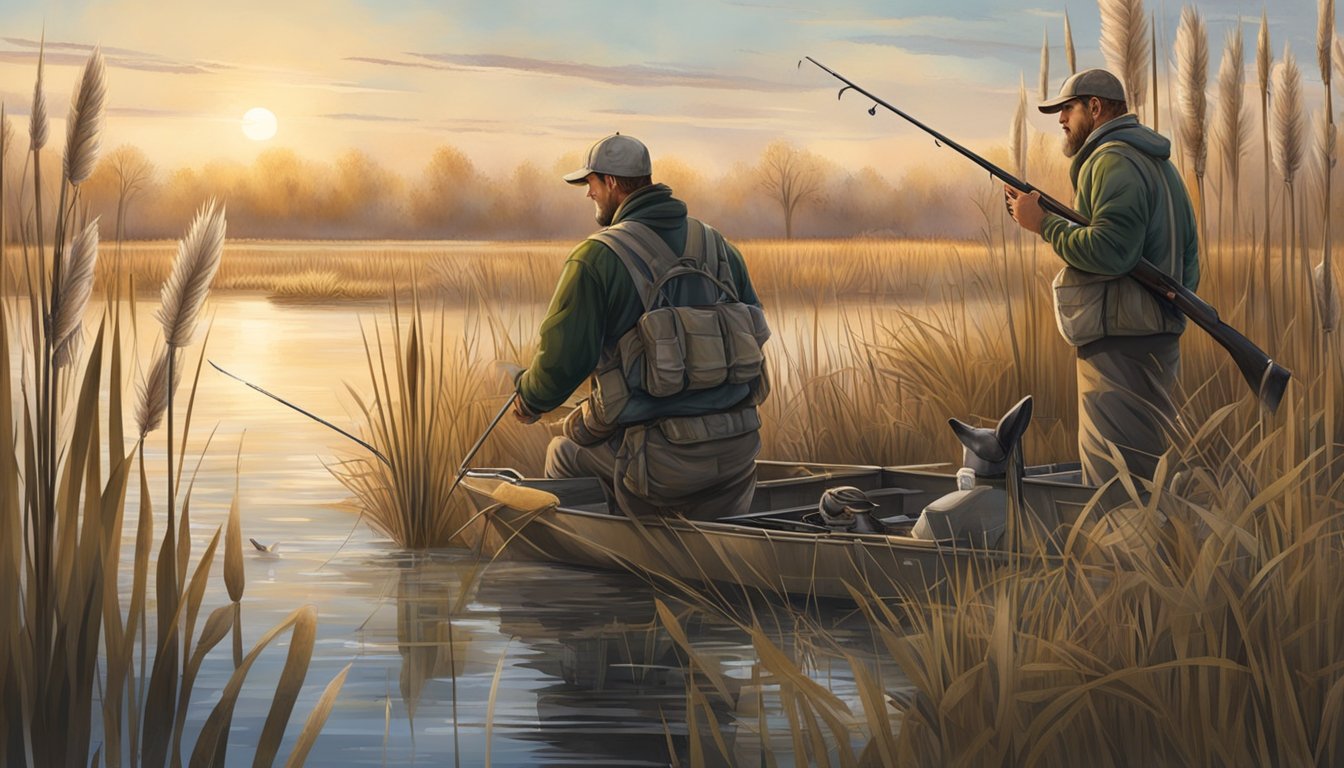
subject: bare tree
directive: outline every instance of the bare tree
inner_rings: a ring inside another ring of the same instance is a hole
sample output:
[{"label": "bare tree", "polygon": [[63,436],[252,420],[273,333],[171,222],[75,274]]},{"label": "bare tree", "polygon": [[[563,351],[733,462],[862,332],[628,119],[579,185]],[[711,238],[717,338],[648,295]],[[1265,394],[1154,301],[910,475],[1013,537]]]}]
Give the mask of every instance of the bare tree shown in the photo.
[{"label": "bare tree", "polygon": [[771,143],[764,151],[758,170],[760,189],[781,206],[784,217],[786,239],[792,239],[794,214],[804,205],[820,199],[823,187],[823,174],[820,160],[810,152],[800,149],[782,140]]},{"label": "bare tree", "polygon": [[110,153],[104,160],[111,178],[115,182],[117,191],[116,228],[115,235],[119,249],[124,238],[126,216],[131,200],[142,191],[153,175],[154,166],[142,150],[129,144],[123,144]]}]

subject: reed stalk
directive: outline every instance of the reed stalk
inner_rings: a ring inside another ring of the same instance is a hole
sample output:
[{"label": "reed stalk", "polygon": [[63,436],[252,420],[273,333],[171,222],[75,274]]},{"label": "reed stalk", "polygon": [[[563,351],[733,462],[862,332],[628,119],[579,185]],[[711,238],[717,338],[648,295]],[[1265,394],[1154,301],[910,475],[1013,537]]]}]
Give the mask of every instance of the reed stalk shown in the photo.
[{"label": "reed stalk", "polygon": [[[1317,43],[1318,63],[1324,87],[1324,115],[1322,164],[1323,168],[1322,233],[1322,261],[1313,275],[1319,274],[1321,338],[1321,360],[1328,361],[1337,321],[1337,308],[1332,261],[1332,177],[1337,158],[1337,140],[1333,104],[1331,48],[1334,41],[1335,13],[1335,0],[1318,0],[1318,24]],[[1338,384],[1336,367],[1327,363],[1325,371],[1323,430],[1325,445],[1324,466],[1333,470],[1335,456],[1337,391]]]},{"label": "reed stalk", "polygon": [[1148,18],[1142,0],[1098,0],[1101,19],[1101,47],[1109,66],[1113,72],[1119,75],[1125,87],[1126,99],[1131,108],[1141,114],[1145,107],[1149,60],[1149,45]]}]

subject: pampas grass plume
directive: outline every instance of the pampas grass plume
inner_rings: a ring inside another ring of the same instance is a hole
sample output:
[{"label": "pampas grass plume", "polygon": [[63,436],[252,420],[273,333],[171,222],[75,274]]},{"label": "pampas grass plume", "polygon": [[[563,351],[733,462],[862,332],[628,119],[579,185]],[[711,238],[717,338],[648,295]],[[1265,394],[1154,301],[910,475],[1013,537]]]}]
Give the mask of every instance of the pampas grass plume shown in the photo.
[{"label": "pampas grass plume", "polygon": [[104,60],[100,50],[96,47],[86,64],[81,78],[72,97],[71,111],[67,120],[67,142],[64,163],[64,171],[67,181],[73,185],[78,185],[89,177],[93,172],[98,156],[106,95],[106,73]]},{"label": "pampas grass plume", "polygon": [[98,223],[96,218],[75,235],[70,249],[66,255],[66,263],[62,272],[58,294],[61,298],[54,323],[55,365],[60,368],[70,363],[78,351],[81,338],[80,330],[83,316],[92,292],[99,244]]},{"label": "pampas grass plume", "polygon": [[1048,29],[1044,34],[1041,52],[1040,73],[1040,92],[1042,102],[1050,99],[1050,61]]},{"label": "pampas grass plume", "polygon": [[1024,78],[1020,82],[1018,103],[1010,130],[1010,149],[1014,163],[1016,175],[1020,178],[1025,178],[1026,173],[1027,147],[1026,135],[1027,131],[1027,95]]},{"label": "pampas grass plume", "polygon": [[1258,35],[1257,56],[1257,72],[1260,91],[1264,93],[1268,90],[1271,72],[1272,60],[1269,31],[1266,14],[1262,9],[1262,17]]},{"label": "pampas grass plume", "polygon": [[1071,76],[1077,72],[1076,51],[1074,45],[1069,15],[1066,9],[1064,18],[1065,53]]},{"label": "pampas grass plume", "polygon": [[1334,0],[1318,0],[1318,19],[1317,44],[1318,62],[1322,78],[1326,86],[1330,86],[1331,76],[1331,51],[1333,39],[1335,16]]},{"label": "pampas grass plume", "polygon": [[[141,388],[137,418],[139,434],[142,439],[160,426],[167,410],[169,395],[168,368],[169,354],[175,358],[179,353],[175,347],[164,345],[157,353]],[[172,386],[174,391],[181,377],[181,365],[173,365],[174,372]]]},{"label": "pampas grass plume", "polygon": [[1340,81],[1344,81],[1344,43],[1336,36],[1333,45],[1333,57],[1336,76]]},{"label": "pampas grass plume", "polygon": [[1224,165],[1232,184],[1236,183],[1242,155],[1249,137],[1249,124],[1246,119],[1244,107],[1245,66],[1242,29],[1239,24],[1229,31],[1218,75],[1219,102],[1218,107],[1219,119],[1217,126],[1223,152]]},{"label": "pampas grass plume", "polygon": [[1190,5],[1183,9],[1176,37],[1177,88],[1179,105],[1178,134],[1187,153],[1191,157],[1196,175],[1202,177],[1206,172],[1208,148],[1206,124],[1207,120],[1207,83],[1209,58],[1207,30],[1198,10]]},{"label": "pampas grass plume", "polygon": [[44,54],[44,40],[39,51],[38,67],[30,116],[29,131],[31,149],[35,152],[41,150],[46,144],[48,137],[48,124],[43,86]]},{"label": "pampas grass plume", "polygon": [[1098,0],[1101,17],[1101,47],[1110,68],[1121,77],[1124,83],[1129,107],[1134,110],[1145,102],[1149,49],[1148,18],[1141,0]]},{"label": "pampas grass plume", "polygon": [[1287,184],[1292,184],[1301,166],[1304,140],[1303,101],[1300,70],[1289,47],[1285,44],[1285,50],[1282,60],[1274,66],[1271,130],[1273,157],[1276,168]]},{"label": "pampas grass plume", "polygon": [[226,228],[225,208],[212,199],[199,210],[186,235],[180,242],[172,270],[161,291],[161,304],[155,316],[162,323],[166,343],[173,347],[183,347],[190,343],[197,319],[221,260]]}]

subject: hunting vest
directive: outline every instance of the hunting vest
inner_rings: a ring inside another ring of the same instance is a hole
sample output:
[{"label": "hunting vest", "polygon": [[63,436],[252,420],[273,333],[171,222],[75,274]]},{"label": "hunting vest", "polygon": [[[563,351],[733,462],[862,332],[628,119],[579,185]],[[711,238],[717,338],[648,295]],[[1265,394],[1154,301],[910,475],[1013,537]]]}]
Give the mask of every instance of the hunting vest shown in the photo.
[{"label": "hunting vest", "polygon": [[[1133,336],[1183,332],[1186,324],[1184,317],[1127,274],[1107,275],[1090,273],[1067,265],[1054,277],[1053,288],[1058,329],[1067,342],[1077,348],[1107,336]],[[1152,261],[1156,267],[1179,281],[1183,278],[1183,260],[1177,246],[1175,213],[1172,193],[1166,175],[1158,161],[1125,142],[1113,141],[1101,145],[1094,154],[1113,150],[1129,160],[1148,183],[1148,189],[1161,192],[1165,202],[1169,235],[1169,246],[1165,257]],[[1148,212],[1151,221],[1154,210]]]},{"label": "hunting vest", "polygon": [[583,418],[595,432],[659,420],[687,433],[684,438],[689,442],[730,437],[760,428],[753,406],[764,397],[764,359],[762,347],[771,334],[761,308],[740,301],[729,264],[727,243],[715,229],[689,217],[684,253],[677,254],[648,226],[633,220],[620,222],[590,236],[613,251],[628,271],[644,310],[633,327],[603,351],[593,378],[589,412]]}]

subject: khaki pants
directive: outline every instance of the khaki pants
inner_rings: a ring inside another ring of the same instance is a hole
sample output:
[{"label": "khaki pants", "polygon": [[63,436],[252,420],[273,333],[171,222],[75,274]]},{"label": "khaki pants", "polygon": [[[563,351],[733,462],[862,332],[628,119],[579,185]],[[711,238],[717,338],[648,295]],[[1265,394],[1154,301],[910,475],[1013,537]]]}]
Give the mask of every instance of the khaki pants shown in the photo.
[{"label": "khaki pants", "polygon": [[755,461],[760,449],[759,433],[755,430],[729,438],[686,444],[669,443],[658,427],[629,427],[622,438],[584,447],[564,436],[553,438],[548,447],[544,475],[549,478],[598,477],[605,483],[623,509],[634,514],[680,515],[690,519],[711,520],[748,511],[754,492],[756,477]]},{"label": "khaki pants", "polygon": [[1078,442],[1084,484],[1099,486],[1113,478],[1117,471],[1110,445],[1117,447],[1130,474],[1152,480],[1160,454],[1169,446],[1169,435],[1178,416],[1173,397],[1179,370],[1179,336],[1174,333],[1132,337],[1106,337],[1079,348],[1077,365],[1079,416]]}]

